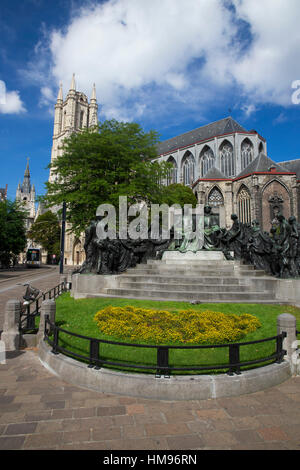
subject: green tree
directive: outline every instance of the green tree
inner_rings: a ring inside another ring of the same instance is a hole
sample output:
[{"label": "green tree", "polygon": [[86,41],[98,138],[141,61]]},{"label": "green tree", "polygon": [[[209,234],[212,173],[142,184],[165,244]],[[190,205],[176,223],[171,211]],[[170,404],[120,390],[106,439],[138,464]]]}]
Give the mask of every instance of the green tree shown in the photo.
[{"label": "green tree", "polygon": [[153,162],[157,154],[156,145],[159,137],[155,131],[144,132],[137,123],[123,123],[112,120],[100,124],[97,129],[90,130],[86,129],[79,133],[74,133],[64,141],[62,155],[50,165],[55,181],[46,183],[47,191],[45,202],[48,206],[59,205],[65,200],[67,207],[67,219],[72,225],[72,229],[77,236],[86,228],[95,216],[97,207],[101,204],[106,203],[113,204],[118,210],[119,196],[130,196],[130,202],[143,198],[148,201],[158,202],[161,187],[160,183],[165,176],[170,165]]},{"label": "green tree", "polygon": [[173,204],[178,204],[183,207],[185,204],[189,204],[196,208],[197,203],[197,199],[191,188],[182,184],[175,183],[177,184],[170,184],[172,185],[162,187],[160,197],[161,203],[164,203],[170,206]]},{"label": "green tree", "polygon": [[0,201],[0,266],[8,267],[15,258],[25,249],[26,243],[26,228],[25,230],[26,213],[18,203],[7,200],[3,201]]},{"label": "green tree", "polygon": [[60,226],[57,215],[49,210],[43,214],[38,217],[31,227],[27,234],[28,238],[42,246],[44,250],[48,251],[48,256],[52,255],[56,255],[57,260],[60,254]]}]

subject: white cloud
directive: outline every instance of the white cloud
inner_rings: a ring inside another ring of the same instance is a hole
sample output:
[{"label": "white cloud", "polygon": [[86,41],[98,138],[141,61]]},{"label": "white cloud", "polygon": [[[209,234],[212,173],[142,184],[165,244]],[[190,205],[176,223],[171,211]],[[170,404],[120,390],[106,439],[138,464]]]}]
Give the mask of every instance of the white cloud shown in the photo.
[{"label": "white cloud", "polygon": [[[259,0],[133,0],[108,0],[104,3],[97,3],[81,8],[64,28],[48,32],[43,27],[43,37],[37,45],[37,68],[31,63],[28,77],[43,83],[41,103],[47,105],[55,100],[58,89],[58,83],[62,81],[65,94],[68,90],[73,71],[76,75],[77,88],[90,96],[92,83],[96,83],[98,99],[102,106],[101,110],[102,116],[131,120],[137,117],[154,115],[165,116],[176,111],[176,104],[195,118],[211,105],[225,102],[227,94],[239,92],[242,99],[241,107],[248,117],[256,112],[258,103],[291,105],[291,83],[300,77],[300,62],[298,58],[300,39],[300,17],[299,0]],[[226,7],[235,5],[235,10]],[[57,87],[53,92],[53,82]]]},{"label": "white cloud", "polygon": [[19,95],[19,91],[7,91],[6,87],[4,82],[0,80],[0,90],[1,88],[0,95],[0,114],[18,114],[22,113],[26,111],[25,107]]},{"label": "white cloud", "polygon": [[293,81],[300,78],[300,63],[299,59],[300,31],[299,27],[300,15],[299,0],[262,0],[258,1],[248,0],[233,0],[237,10],[237,16],[248,23],[251,27],[251,31],[254,38],[252,45],[245,56],[232,65],[232,73],[236,81],[242,85],[246,91],[259,101],[283,105],[291,105],[291,85]]}]

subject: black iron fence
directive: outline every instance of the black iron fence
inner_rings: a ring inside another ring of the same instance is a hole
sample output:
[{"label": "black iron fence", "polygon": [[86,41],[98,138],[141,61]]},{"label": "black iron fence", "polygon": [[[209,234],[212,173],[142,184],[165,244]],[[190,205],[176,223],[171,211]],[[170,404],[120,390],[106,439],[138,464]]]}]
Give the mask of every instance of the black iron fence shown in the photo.
[{"label": "black iron fence", "polygon": [[19,325],[19,331],[23,334],[30,332],[33,333],[37,333],[38,329],[36,322],[37,317],[39,317],[41,309],[42,302],[47,299],[55,299],[64,292],[69,291],[69,284],[63,282],[59,284],[38,296],[37,298],[26,305],[23,305],[21,311]]},{"label": "black iron fence", "polygon": [[[248,342],[211,345],[189,346],[179,346],[171,345],[165,346],[142,344],[124,343],[89,337],[74,333],[66,330],[49,321],[49,316],[45,317],[45,334],[44,338],[52,348],[52,353],[57,354],[62,353],[88,363],[89,368],[99,369],[103,366],[111,366],[123,369],[131,369],[149,371],[156,370],[156,377],[164,376],[169,377],[172,371],[181,372],[201,371],[224,370],[230,375],[241,373],[241,368],[251,366],[262,363],[281,363],[286,352],[283,348],[283,340],[286,336],[285,331],[278,335],[264,339]],[[212,349],[213,348],[228,348],[228,362],[224,364],[205,365],[193,366],[171,366],[169,362],[169,351],[177,349],[186,350]],[[156,349],[156,365],[131,363],[107,360],[101,357],[101,345],[108,344],[123,347],[146,348]],[[275,350],[272,354],[249,361],[240,361],[240,349],[245,346],[250,345],[258,345],[275,340]],[[60,344],[59,345],[60,333],[62,333],[85,340],[89,342],[89,355],[80,354],[67,349]]]}]

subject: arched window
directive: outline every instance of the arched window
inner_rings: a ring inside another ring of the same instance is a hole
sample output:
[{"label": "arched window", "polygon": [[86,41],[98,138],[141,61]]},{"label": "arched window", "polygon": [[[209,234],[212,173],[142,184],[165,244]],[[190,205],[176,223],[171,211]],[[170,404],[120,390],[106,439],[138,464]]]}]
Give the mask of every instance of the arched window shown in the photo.
[{"label": "arched window", "polygon": [[245,139],[242,143],[241,148],[241,156],[242,170],[243,170],[250,164],[253,159],[253,146],[250,140],[249,139]]},{"label": "arched window", "polygon": [[238,202],[239,218],[240,222],[245,223],[251,223],[251,197],[248,191],[245,187],[241,188],[241,189],[238,194]]},{"label": "arched window", "polygon": [[234,165],[233,148],[229,141],[224,141],[220,147],[221,172],[226,176],[229,177],[234,176]]},{"label": "arched window", "polygon": [[207,146],[205,146],[202,151],[200,155],[200,177],[204,177],[208,170],[214,166],[214,163],[215,159],[214,154],[211,148]]},{"label": "arched window", "polygon": [[79,128],[82,129],[83,125],[84,111],[81,111],[80,114],[80,123]]},{"label": "arched window", "polygon": [[167,162],[172,164],[174,166],[168,171],[167,178],[167,185],[173,184],[177,183],[177,165],[175,160],[173,157],[169,157],[167,161]]},{"label": "arched window", "polygon": [[192,184],[194,180],[195,168],[195,164],[193,155],[189,152],[188,152],[185,157],[183,163],[182,172],[183,170],[183,181],[184,185],[190,185]]},{"label": "arched window", "polygon": [[258,152],[259,150],[259,154],[260,153],[264,152],[264,146],[262,142],[260,142]]},{"label": "arched window", "polygon": [[222,194],[220,190],[216,187],[214,187],[209,194],[208,201],[208,205],[212,207],[217,207],[223,205],[224,205],[224,199]]}]

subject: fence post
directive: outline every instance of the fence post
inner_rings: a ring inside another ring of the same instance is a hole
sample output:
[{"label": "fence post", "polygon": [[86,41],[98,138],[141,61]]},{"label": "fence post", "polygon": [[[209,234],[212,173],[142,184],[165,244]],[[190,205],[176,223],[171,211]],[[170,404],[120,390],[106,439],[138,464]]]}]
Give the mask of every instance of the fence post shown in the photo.
[{"label": "fence post", "polygon": [[21,310],[21,305],[20,301],[16,300],[9,300],[6,304],[3,331],[0,339],[4,342],[6,351],[14,351],[19,349],[20,345],[20,337],[19,326]]},{"label": "fence post", "polygon": [[294,360],[295,354],[294,354],[297,349],[296,323],[296,318],[292,315],[287,313],[283,313],[277,317],[277,335],[281,334],[282,332],[286,332],[286,336],[283,340],[283,348],[286,353],[284,357],[290,364],[292,373],[295,373],[296,369],[296,365]]},{"label": "fence post", "polygon": [[67,289],[67,276],[65,275],[61,275],[60,277],[60,281],[61,285],[63,282],[63,289],[61,290],[66,291]]},{"label": "fence post", "polygon": [[37,336],[37,345],[44,338],[45,322],[45,316],[48,315],[51,323],[55,323],[56,305],[54,299],[45,300],[42,302],[41,309],[40,317],[39,330]]}]

